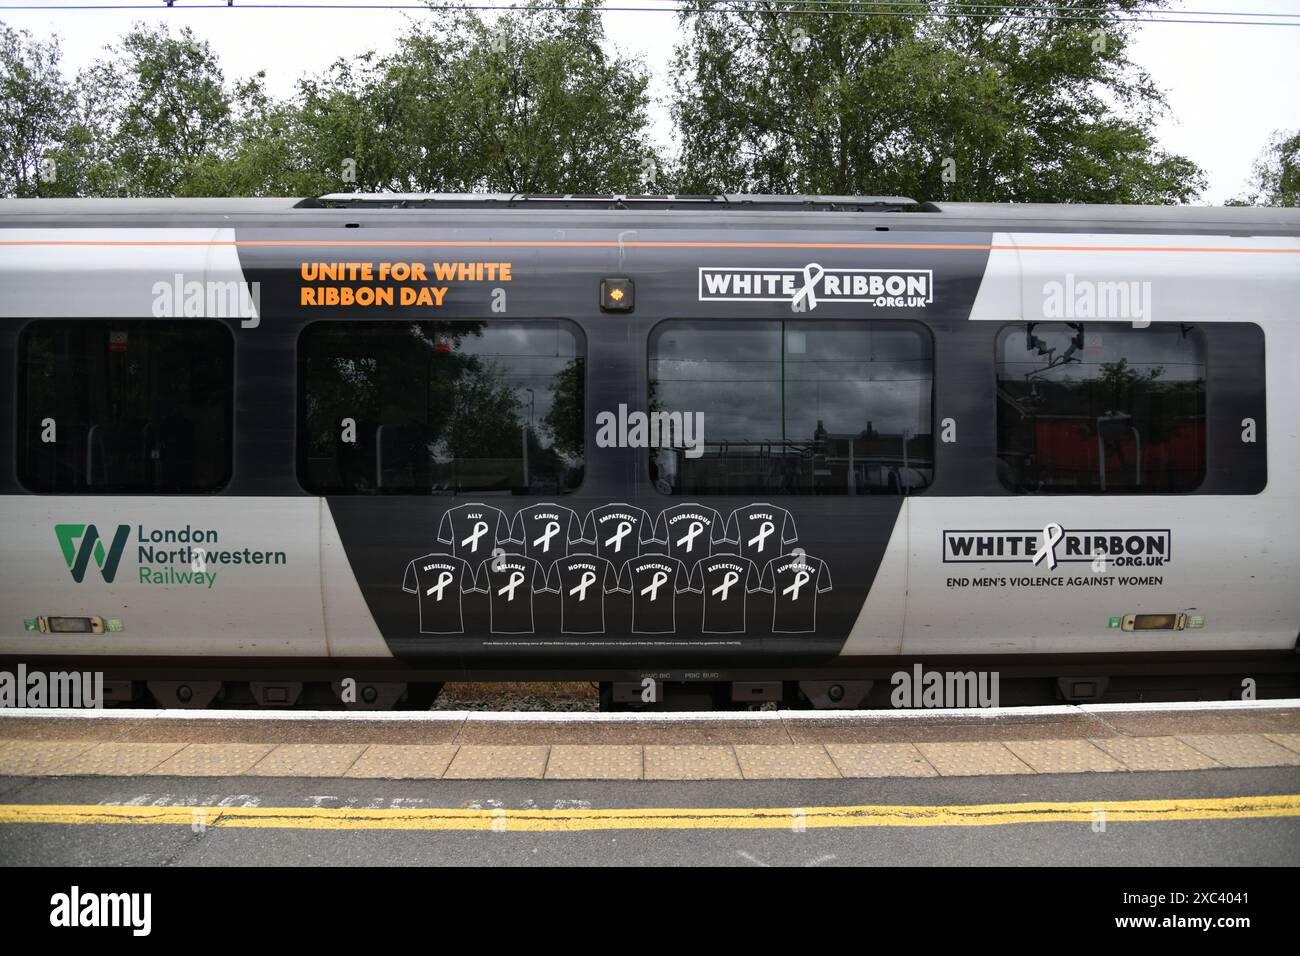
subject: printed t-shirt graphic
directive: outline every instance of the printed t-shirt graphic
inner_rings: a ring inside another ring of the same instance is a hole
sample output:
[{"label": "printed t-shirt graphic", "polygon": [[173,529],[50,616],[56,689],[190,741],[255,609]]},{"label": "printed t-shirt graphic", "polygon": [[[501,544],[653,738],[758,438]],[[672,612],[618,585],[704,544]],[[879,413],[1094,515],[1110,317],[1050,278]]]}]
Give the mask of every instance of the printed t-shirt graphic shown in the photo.
[{"label": "printed t-shirt graphic", "polygon": [[693,567],[690,580],[691,590],[703,593],[703,608],[702,631],[706,633],[740,633],[746,630],[746,604],[748,595],[762,590],[760,570],[750,559],[738,555],[720,554],[699,560]]},{"label": "printed t-shirt graphic", "polygon": [[450,554],[434,553],[412,560],[406,568],[402,590],[418,596],[420,633],[463,633],[462,592],[477,590],[472,566],[467,561]]},{"label": "printed t-shirt graphic", "polygon": [[655,522],[654,539],[664,546],[667,554],[680,559],[690,567],[699,559],[710,555],[717,545],[725,543],[725,524],[720,515],[715,509],[692,503],[685,503],[662,511]]},{"label": "printed t-shirt graphic", "polygon": [[804,554],[791,554],[775,558],[767,563],[761,581],[762,588],[773,593],[773,617],[772,630],[776,633],[801,633],[815,631],[817,596],[832,589],[829,567],[822,559]]},{"label": "printed t-shirt graphic", "polygon": [[548,568],[553,561],[567,554],[570,544],[578,542],[582,537],[581,523],[573,509],[550,503],[543,503],[521,509],[514,517],[511,527],[511,538],[515,546],[512,550],[534,558]]},{"label": "printed t-shirt graphic", "polygon": [[639,554],[643,545],[653,541],[653,532],[648,515],[644,510],[622,503],[613,503],[593,510],[588,514],[583,527],[583,539],[591,544],[597,554],[608,559],[620,570],[626,560]]},{"label": "printed t-shirt graphic", "polygon": [[469,503],[449,509],[444,515],[438,529],[438,542],[450,546],[455,554],[475,564],[479,561],[492,555],[495,547],[500,543],[508,541],[510,537],[509,521],[500,509],[478,503]]},{"label": "printed t-shirt graphic", "polygon": [[545,574],[539,562],[524,555],[504,554],[483,561],[479,566],[477,574],[477,590],[487,592],[490,600],[491,616],[491,632],[496,633],[533,633],[533,592],[546,589]]},{"label": "printed t-shirt graphic", "polygon": [[794,543],[798,540],[794,519],[786,509],[765,503],[754,503],[732,512],[727,521],[725,538],[732,542],[730,546],[735,552],[751,559],[761,567],[770,559],[782,553],[784,547]]},{"label": "printed t-shirt graphic", "polygon": [[681,561],[670,556],[649,554],[629,559],[623,566],[619,579],[620,590],[631,593],[633,601],[632,632],[637,633],[675,633],[675,595],[691,590],[687,569]]},{"label": "printed t-shirt graphic", "polygon": [[619,589],[617,572],[607,559],[588,553],[576,553],[557,559],[551,564],[546,589],[559,594],[561,602],[561,629],[563,633],[579,634],[603,633],[605,629],[604,596]]}]

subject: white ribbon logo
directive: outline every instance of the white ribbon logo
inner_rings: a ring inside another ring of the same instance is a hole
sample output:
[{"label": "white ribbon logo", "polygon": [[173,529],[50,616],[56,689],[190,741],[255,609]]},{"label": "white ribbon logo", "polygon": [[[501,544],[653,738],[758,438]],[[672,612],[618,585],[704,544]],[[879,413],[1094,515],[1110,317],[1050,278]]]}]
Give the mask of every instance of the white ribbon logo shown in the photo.
[{"label": "white ribbon logo", "polygon": [[739,574],[734,571],[728,571],[725,575],[722,583],[710,592],[714,595],[719,595],[721,600],[725,602],[728,598],[729,590],[739,581]]},{"label": "white ribbon logo", "polygon": [[621,551],[622,540],[630,534],[632,529],[632,524],[627,521],[622,521],[618,524],[616,533],[604,542],[606,547],[613,546],[615,552]]},{"label": "white ribbon logo", "polygon": [[782,593],[790,595],[793,602],[799,600],[799,593],[802,588],[810,579],[810,574],[806,571],[801,570],[796,573],[793,584],[783,589]]},{"label": "white ribbon logo", "polygon": [[667,581],[668,577],[667,573],[662,571],[656,571],[650,584],[639,592],[643,596],[648,594],[652,602],[656,600],[658,591]]},{"label": "white ribbon logo", "polygon": [[497,591],[497,596],[506,595],[508,601],[513,601],[515,597],[515,593],[519,586],[524,582],[525,576],[523,572],[515,571],[510,576],[509,583]]},{"label": "white ribbon logo", "polygon": [[439,576],[437,583],[425,591],[427,596],[436,594],[436,600],[441,602],[445,590],[451,583],[455,577],[450,571],[443,571]]},{"label": "white ribbon logo", "polygon": [[684,546],[686,551],[692,551],[694,539],[703,532],[704,528],[702,523],[698,521],[693,521],[689,526],[687,533],[675,543],[680,547]]},{"label": "white ribbon logo", "polygon": [[773,534],[775,530],[773,522],[768,521],[763,521],[760,527],[759,533],[754,537],[748,540],[747,544],[759,551],[763,551],[766,538]]},{"label": "white ribbon logo", "polygon": [[817,304],[815,289],[825,274],[825,269],[817,263],[810,263],[803,268],[804,284],[793,297],[791,305],[792,311],[797,312],[811,311]]},{"label": "white ribbon logo", "polygon": [[482,520],[475,523],[473,532],[466,538],[461,541],[461,547],[468,546],[471,551],[477,551],[479,540],[488,532],[488,524]]},{"label": "white ribbon logo", "polygon": [[1064,537],[1064,530],[1061,525],[1053,522],[1044,526],[1043,531],[1044,542],[1033,558],[1033,564],[1038,565],[1045,557],[1047,561],[1047,569],[1054,570],[1058,563],[1055,554],[1055,549]]},{"label": "white ribbon logo", "polygon": [[559,532],[560,528],[558,521],[549,521],[543,534],[532,542],[534,547],[540,545],[544,552],[549,552],[550,542]]},{"label": "white ribbon logo", "polygon": [[596,582],[596,576],[594,572],[587,571],[583,573],[579,584],[568,591],[570,596],[577,595],[580,602],[585,601],[587,591]]}]

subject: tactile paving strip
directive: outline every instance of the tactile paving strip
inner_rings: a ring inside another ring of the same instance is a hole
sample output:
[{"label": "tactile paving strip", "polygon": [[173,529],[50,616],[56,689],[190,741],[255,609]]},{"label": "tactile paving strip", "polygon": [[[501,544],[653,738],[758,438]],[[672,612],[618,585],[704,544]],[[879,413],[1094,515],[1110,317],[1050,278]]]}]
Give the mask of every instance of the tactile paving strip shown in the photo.
[{"label": "tactile paving strip", "polygon": [[790,744],[494,744],[196,743],[41,739],[0,741],[0,776],[142,775],[188,777],[289,776],[320,778],[433,779],[680,780],[873,778],[1124,771],[1175,771],[1235,767],[1300,766],[1300,734],[1200,734],[1060,740],[1038,739],[997,741],[841,742]]},{"label": "tactile paving strip", "polygon": [[484,745],[462,745],[443,776],[448,779],[540,779],[544,773],[550,747],[543,745],[492,746]]},{"label": "tactile paving strip", "polygon": [[747,779],[823,779],[840,777],[840,773],[822,744],[792,744],[788,745],[736,745],[735,750],[742,774]]},{"label": "tactile paving strip", "polygon": [[1280,744],[1286,748],[1300,753],[1300,733],[1271,733],[1264,735],[1274,742]]},{"label": "tactile paving strip", "polygon": [[1002,743],[994,742],[963,742],[959,743],[919,743],[915,745],[925,758],[942,776],[962,776],[1016,774],[1030,774],[1034,772]]},{"label": "tactile paving strip", "polygon": [[634,745],[553,745],[551,749],[545,775],[547,779],[588,780],[640,779],[642,775],[642,748]]},{"label": "tactile paving strip", "polygon": [[95,746],[95,741],[10,741],[0,745],[0,775],[13,776],[34,776],[52,774],[62,765]]},{"label": "tactile paving strip", "polygon": [[184,748],[185,743],[101,743],[56,768],[59,775],[82,775],[133,776],[145,774]]},{"label": "tactile paving strip", "polygon": [[347,771],[346,776],[357,778],[388,779],[437,779],[444,775],[459,747],[453,744],[434,745],[370,745]]},{"label": "tactile paving strip", "polygon": [[274,748],[274,744],[201,743],[189,745],[147,772],[154,775],[193,776],[209,776],[214,777],[240,775],[249,771]]},{"label": "tactile paving strip", "polygon": [[1034,740],[1030,741],[1006,741],[1005,746],[1022,761],[1038,773],[1067,773],[1123,771],[1128,769],[1113,757],[1099,749],[1090,742],[1079,740]]},{"label": "tactile paving strip", "polygon": [[871,744],[829,743],[824,746],[842,776],[854,778],[885,777],[933,777],[939,774],[911,743],[879,743]]},{"label": "tactile paving strip", "polygon": [[693,780],[716,779],[741,779],[741,772],[733,747],[724,745],[647,745],[644,749],[644,775],[646,780]]},{"label": "tactile paving strip", "polygon": [[1300,754],[1260,735],[1240,734],[1225,735],[1179,735],[1181,740],[1224,766],[1241,768],[1246,767],[1293,766],[1300,765]]},{"label": "tactile paving strip", "polygon": [[1098,739],[1095,744],[1133,771],[1189,770],[1206,769],[1222,766],[1213,760],[1175,737],[1120,738]]},{"label": "tactile paving strip", "polygon": [[276,747],[249,771],[250,776],[263,776],[339,777],[344,775],[366,749],[366,745],[356,744],[283,744]]}]

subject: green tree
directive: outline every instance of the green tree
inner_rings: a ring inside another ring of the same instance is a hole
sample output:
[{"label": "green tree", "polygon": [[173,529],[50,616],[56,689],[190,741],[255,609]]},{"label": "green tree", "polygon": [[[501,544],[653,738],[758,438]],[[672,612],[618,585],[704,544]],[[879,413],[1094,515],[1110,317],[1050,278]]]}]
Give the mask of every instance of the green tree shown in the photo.
[{"label": "green tree", "polygon": [[644,188],[646,171],[661,164],[648,142],[648,72],[641,62],[607,54],[597,2],[586,0],[574,6],[537,2],[488,24],[471,11],[446,11],[435,25],[413,24],[390,56],[368,53],[335,62],[320,75],[303,80],[291,104],[264,101],[237,123],[239,146],[232,158],[204,171],[203,189],[257,195],[357,191],[631,192]]},{"label": "green tree", "polygon": [[58,181],[57,156],[69,131],[66,117],[72,110],[73,97],[59,70],[60,50],[57,37],[44,41],[35,40],[25,31],[15,31],[0,23],[0,195],[28,197],[49,193],[47,186]]},{"label": "green tree", "polygon": [[126,195],[173,195],[191,169],[230,143],[232,111],[230,98],[218,60],[207,43],[198,41],[188,27],[181,30],[179,37],[171,37],[165,28],[152,30],[139,25],[126,35],[116,50],[124,74],[112,138],[114,160],[122,173],[122,193]]},{"label": "green tree", "polygon": [[304,124],[302,111],[297,103],[275,99],[265,91],[265,73],[260,73],[235,85],[232,95],[232,116],[229,148],[206,154],[190,166],[185,177],[177,186],[177,195],[200,196],[314,196],[344,188],[342,168],[329,169],[322,165],[314,130]]},{"label": "green tree", "polygon": [[689,35],[677,50],[673,111],[682,146],[676,181],[678,191],[912,195],[924,199],[1037,202],[1187,202],[1205,185],[1202,172],[1188,159],[1166,153],[1155,145],[1154,125],[1166,103],[1154,82],[1127,57],[1132,30],[1119,16],[1148,0],[1081,0],[1000,5],[970,17],[968,8],[935,0],[925,16],[858,15],[850,6],[834,16],[807,12],[807,5],[789,0],[742,3],[729,0],[699,0],[681,17]]},{"label": "green tree", "polygon": [[1227,205],[1300,206],[1300,130],[1292,132],[1276,131],[1254,165],[1250,189],[1245,197],[1232,200]]},{"label": "green tree", "polygon": [[215,53],[186,27],[174,38],[165,27],[154,29],[138,23],[116,44],[105,48],[109,55],[86,68],[77,76],[75,101],[66,106],[70,121],[55,156],[59,174],[57,186],[42,191],[42,195],[168,196],[186,193],[185,183],[196,171],[228,154],[233,142],[233,92],[228,89]]}]

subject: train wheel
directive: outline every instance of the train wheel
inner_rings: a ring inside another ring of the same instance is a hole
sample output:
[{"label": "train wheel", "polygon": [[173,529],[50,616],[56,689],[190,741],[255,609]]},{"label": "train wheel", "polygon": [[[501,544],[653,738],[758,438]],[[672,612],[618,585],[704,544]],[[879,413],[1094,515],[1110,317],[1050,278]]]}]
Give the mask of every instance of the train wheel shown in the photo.
[{"label": "train wheel", "polygon": [[203,709],[224,698],[224,686],[222,681],[151,681],[146,682],[149,693],[160,707],[182,709]]},{"label": "train wheel", "polygon": [[438,698],[444,686],[442,682],[422,682],[407,684],[407,697],[397,705],[400,710],[429,710]]},{"label": "train wheel", "polygon": [[335,697],[347,710],[381,711],[386,710],[428,710],[440,694],[443,684],[427,682],[416,683],[351,680],[347,685],[342,681],[337,681],[332,684]]}]

